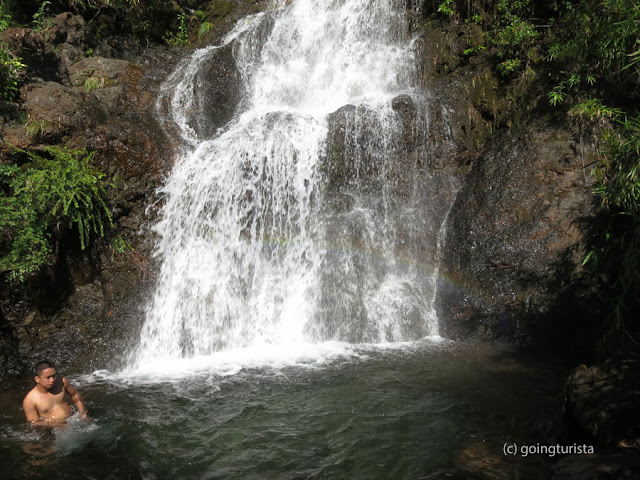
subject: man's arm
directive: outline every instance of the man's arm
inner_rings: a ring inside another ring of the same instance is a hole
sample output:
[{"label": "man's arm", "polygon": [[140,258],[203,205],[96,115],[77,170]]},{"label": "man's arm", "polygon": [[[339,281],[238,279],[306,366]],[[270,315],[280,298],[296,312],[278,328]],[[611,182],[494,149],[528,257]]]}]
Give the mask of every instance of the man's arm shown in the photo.
[{"label": "man's arm", "polygon": [[78,391],[71,385],[65,377],[63,377],[63,381],[66,392],[67,392],[76,406],[81,415],[79,416],[82,418],[87,418],[87,410],[84,404],[82,397]]},{"label": "man's arm", "polygon": [[33,424],[39,424],[40,420],[40,416],[35,405],[29,394],[27,395],[23,401],[23,408],[27,421]]}]

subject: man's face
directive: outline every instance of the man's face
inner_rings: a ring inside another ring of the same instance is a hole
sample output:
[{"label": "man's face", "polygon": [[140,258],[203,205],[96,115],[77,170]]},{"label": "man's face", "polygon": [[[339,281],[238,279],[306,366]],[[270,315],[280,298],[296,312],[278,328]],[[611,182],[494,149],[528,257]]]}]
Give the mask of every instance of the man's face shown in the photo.
[{"label": "man's face", "polygon": [[54,385],[56,377],[56,372],[55,368],[47,368],[42,371],[40,376],[35,376],[35,382],[42,386],[48,390]]}]

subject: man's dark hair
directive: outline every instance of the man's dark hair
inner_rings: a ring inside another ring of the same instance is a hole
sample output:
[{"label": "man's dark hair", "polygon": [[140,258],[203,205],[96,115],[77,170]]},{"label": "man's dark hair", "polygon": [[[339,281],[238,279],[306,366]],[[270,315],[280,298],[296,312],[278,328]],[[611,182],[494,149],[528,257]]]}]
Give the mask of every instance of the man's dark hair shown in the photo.
[{"label": "man's dark hair", "polygon": [[50,368],[55,368],[55,366],[50,361],[44,360],[42,361],[41,361],[36,365],[34,370],[35,376],[39,376],[38,377],[42,374],[43,370]]}]

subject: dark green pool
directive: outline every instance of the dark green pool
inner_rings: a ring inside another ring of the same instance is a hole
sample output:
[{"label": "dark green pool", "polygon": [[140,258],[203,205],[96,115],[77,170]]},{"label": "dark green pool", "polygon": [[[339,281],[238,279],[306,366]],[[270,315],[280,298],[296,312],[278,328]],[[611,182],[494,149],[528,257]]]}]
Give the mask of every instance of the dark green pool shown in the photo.
[{"label": "dark green pool", "polygon": [[180,379],[162,381],[162,365],[155,379],[108,375],[69,375],[83,395],[94,419],[92,424],[72,420],[65,430],[53,432],[33,428],[25,424],[19,402],[30,386],[28,381],[12,383],[1,395],[0,464],[3,479],[65,478],[72,479],[385,479],[546,478],[551,459],[541,456],[505,457],[503,443],[532,444],[555,441],[553,419],[559,415],[563,382],[572,364],[518,355],[507,349],[479,345],[421,342],[394,348],[362,347],[318,361],[305,360],[289,365],[246,365],[235,370],[203,369]]}]

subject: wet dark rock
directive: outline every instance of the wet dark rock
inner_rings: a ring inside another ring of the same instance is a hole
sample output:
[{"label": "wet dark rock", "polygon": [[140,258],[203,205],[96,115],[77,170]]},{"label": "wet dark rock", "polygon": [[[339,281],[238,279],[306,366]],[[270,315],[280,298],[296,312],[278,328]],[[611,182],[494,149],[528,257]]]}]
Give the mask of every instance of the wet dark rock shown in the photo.
[{"label": "wet dark rock", "polygon": [[[457,182],[457,169],[454,162],[447,162],[447,153],[455,150],[445,123],[441,121],[440,110],[431,106],[427,99],[411,95],[401,95],[391,100],[391,110],[377,111],[375,106],[344,106],[329,116],[327,148],[321,166],[327,193],[322,199],[327,237],[337,251],[327,257],[322,279],[320,291],[331,291],[330,285],[351,285],[352,291],[342,291],[342,302],[337,304],[330,299],[321,300],[323,335],[327,338],[335,338],[336,334],[354,341],[372,341],[366,330],[367,306],[362,294],[375,281],[384,282],[387,265],[370,255],[353,255],[352,251],[376,252],[386,234],[382,229],[372,230],[372,218],[385,218],[384,224],[397,235],[387,246],[396,258],[410,258],[426,272],[432,272],[437,262],[439,230],[451,204]],[[415,338],[426,334],[420,312],[416,308],[403,312],[402,331],[405,336]],[[412,290],[412,285],[406,284],[398,288],[409,297],[429,294]]]},{"label": "wet dark rock", "polygon": [[240,73],[237,69],[233,55],[233,45],[230,44],[222,48],[213,50],[209,53],[211,57],[196,75],[196,86],[193,93],[194,106],[188,122],[200,138],[209,138],[219,128],[225,125],[232,117],[242,97],[243,89]]},{"label": "wet dark rock", "polygon": [[19,351],[19,341],[15,331],[9,326],[4,318],[0,318],[0,363],[3,371],[2,378],[5,378],[21,374],[24,369],[24,366],[20,360],[21,359],[21,355]]},{"label": "wet dark rock", "polygon": [[[139,112],[117,117],[113,117],[96,128],[88,142],[88,147],[93,150],[98,150],[96,161],[107,167],[112,174],[123,178],[127,182],[134,178],[158,181],[163,168],[163,163],[157,160],[163,156],[162,149],[167,148],[166,141],[160,126],[154,116]],[[145,182],[142,187],[146,189]]]},{"label": "wet dark rock", "polygon": [[43,83],[29,84],[21,88],[21,98],[23,106],[29,117],[29,123],[34,136],[48,143],[54,143],[61,140],[63,136],[68,135],[73,129],[90,129],[106,120],[105,113],[95,96],[79,91],[55,82],[47,82]]},{"label": "wet dark rock", "polygon": [[0,101],[0,130],[6,125],[19,119],[24,113],[23,111],[17,103],[8,102],[4,101]]},{"label": "wet dark rock", "polygon": [[419,145],[420,135],[416,135],[417,128],[416,128],[420,113],[414,99],[409,94],[403,94],[392,99],[392,108],[398,115],[398,119],[400,122],[403,134],[401,140],[402,150],[406,152],[413,152]]},{"label": "wet dark rock", "polygon": [[589,368],[582,364],[570,374],[567,382],[563,408],[566,420],[575,436],[604,447],[613,447],[623,443],[637,443],[640,447],[640,411],[637,407],[640,403],[640,349],[635,349],[615,356],[602,363],[594,365]]},{"label": "wet dark rock", "polygon": [[72,45],[83,45],[86,41],[88,34],[86,23],[83,17],[79,15],[74,15],[69,12],[65,12],[54,17],[51,22],[51,26],[47,30],[50,41],[55,45],[66,43]]},{"label": "wet dark rock", "polygon": [[66,12],[55,17],[52,21],[51,27],[47,29],[45,33],[53,44],[66,64],[70,66],[85,57],[87,50],[89,49],[88,44],[91,40],[93,36],[83,17]]},{"label": "wet dark rock", "polygon": [[23,73],[25,82],[43,81],[48,82],[57,82],[68,84],[68,74],[66,64],[54,49],[52,44],[48,42],[43,34],[28,28],[12,28],[0,33],[0,42],[6,43],[14,54],[21,59],[28,68]]},{"label": "wet dark rock", "polygon": [[[391,180],[394,193],[400,196],[416,195],[410,190],[411,180],[419,172],[434,172],[441,169],[441,173],[456,174],[456,169],[445,155],[455,148],[447,131],[448,125],[443,120],[438,109],[432,108],[424,99],[406,95],[400,95],[392,100],[392,106],[395,116],[382,119],[367,105],[354,106],[349,104],[330,114],[327,152],[322,164],[323,172],[327,177],[329,190],[333,191],[346,185],[356,186],[361,191],[380,191],[382,184],[388,185]],[[384,129],[395,132],[393,145],[384,143],[383,136],[378,133]]]},{"label": "wet dark rock", "polygon": [[[585,280],[582,261],[586,253],[591,228],[595,221],[597,206],[592,192],[591,179],[584,166],[588,164],[589,146],[583,147],[570,131],[557,126],[539,125],[528,127],[526,135],[508,134],[474,165],[457,197],[449,221],[446,247],[442,266],[447,282],[441,282],[440,302],[441,333],[452,338],[474,337],[514,341],[523,344],[543,346],[555,342],[558,346],[566,342],[569,330],[579,331],[571,321],[579,322],[588,334],[590,322],[598,312],[591,303],[590,286]],[[572,338],[574,344],[592,340]]]},{"label": "wet dark rock", "polygon": [[328,136],[330,140],[326,157],[323,163],[323,170],[328,178],[328,188],[332,190],[340,186],[358,183],[359,189],[364,189],[364,182],[359,181],[374,178],[379,173],[381,165],[376,163],[371,156],[371,143],[375,141],[375,126],[368,120],[374,117],[367,110],[366,106],[357,107],[352,105],[346,105],[329,116],[329,132]]},{"label": "wet dark rock", "polygon": [[454,461],[455,468],[463,473],[465,478],[484,480],[511,480],[519,478],[536,478],[541,479],[546,478],[548,468],[543,463],[531,458],[520,458],[514,459],[494,449],[487,443],[477,442],[468,445],[456,454]]},{"label": "wet dark rock", "polygon": [[624,480],[622,479],[635,480],[640,478],[640,452],[632,449],[619,451],[599,450],[595,454],[587,455],[572,455],[565,457],[552,466],[552,480]]},{"label": "wet dark rock", "polygon": [[[98,91],[106,87],[115,86],[132,82],[128,81],[129,77],[136,74],[135,70],[140,70],[130,62],[123,60],[114,59],[99,57],[89,57],[81,60],[73,64],[69,67],[69,77],[72,85],[78,87],[85,87],[85,89]],[[92,79],[96,81],[95,83],[89,83]]]},{"label": "wet dark rock", "polygon": [[579,445],[593,446],[594,453],[586,455],[582,454],[567,455],[552,466],[552,480],[563,480],[640,479],[640,398],[640,349],[634,346],[617,353],[605,360],[589,367],[580,365],[570,373],[565,388],[563,407],[564,419],[570,440]]}]

